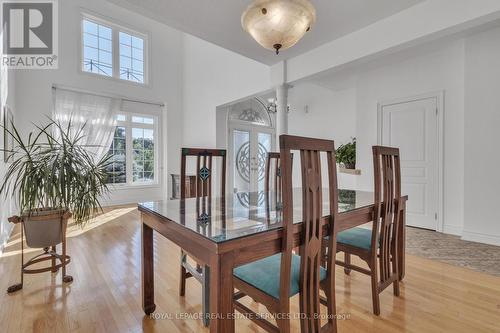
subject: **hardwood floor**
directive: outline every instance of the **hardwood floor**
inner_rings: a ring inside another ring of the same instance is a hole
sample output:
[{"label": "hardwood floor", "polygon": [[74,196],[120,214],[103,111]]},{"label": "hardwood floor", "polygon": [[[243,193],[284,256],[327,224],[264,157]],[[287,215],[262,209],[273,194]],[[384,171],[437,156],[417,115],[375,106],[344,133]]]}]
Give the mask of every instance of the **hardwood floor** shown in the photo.
[{"label": "hardwood floor", "polygon": [[[60,273],[54,274],[25,275],[24,289],[11,296],[5,293],[8,286],[19,281],[19,232],[15,231],[0,260],[0,332],[208,332],[199,319],[181,318],[175,314],[191,314],[201,312],[201,294],[199,282],[189,280],[185,298],[178,297],[178,271],[179,249],[161,236],[155,237],[155,256],[156,320],[145,317],[142,311],[140,295],[140,240],[139,215],[135,207],[116,207],[107,211],[93,223],[82,229],[70,227],[67,252],[73,257],[68,271],[74,278],[74,282],[65,286],[61,285]],[[381,294],[381,314],[379,318],[372,314],[369,277],[353,272],[348,278],[339,267],[337,274],[337,289],[338,313],[346,314],[346,320],[339,320],[339,332],[500,332],[500,278],[454,266],[408,255],[406,277],[401,286],[401,298],[394,297],[390,288]],[[236,332],[264,332],[247,319],[237,319]],[[292,313],[298,313],[298,297],[292,299]],[[299,332],[298,320],[294,320],[292,332]],[[255,310],[261,312],[266,310],[246,301]],[[29,257],[39,252],[30,252]]]}]

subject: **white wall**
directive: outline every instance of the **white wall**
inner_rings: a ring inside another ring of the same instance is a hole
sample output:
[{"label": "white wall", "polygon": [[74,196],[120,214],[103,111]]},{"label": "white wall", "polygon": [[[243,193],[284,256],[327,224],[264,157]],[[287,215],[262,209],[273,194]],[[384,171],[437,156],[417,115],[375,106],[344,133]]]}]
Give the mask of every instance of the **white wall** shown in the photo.
[{"label": "white wall", "polygon": [[465,149],[466,154],[465,165],[465,215],[463,239],[500,245],[500,214],[498,208],[500,197],[498,190],[500,186],[500,155],[498,146],[500,142],[500,95],[499,91],[500,83],[500,29],[495,29],[466,38],[465,49]]},{"label": "white wall", "polygon": [[216,147],[216,107],[221,105],[270,89],[270,72],[268,66],[257,62],[190,35],[184,33],[183,44],[184,55],[183,60],[183,145],[189,147]]},{"label": "white wall", "polygon": [[[15,87],[15,73],[13,70],[9,70],[0,64],[0,124],[3,125],[4,113],[4,106],[8,104],[14,116],[14,121],[16,121],[16,110],[14,89]],[[0,197],[0,253],[1,253],[13,227],[13,225],[8,222],[7,218],[13,215],[14,201],[11,197],[2,194]],[[9,165],[4,162],[4,152],[0,152],[0,183],[3,182],[4,177]],[[0,149],[4,149],[4,133],[3,128],[0,127]],[[0,25],[0,40],[3,36],[3,27]],[[3,43],[0,43],[0,54],[3,54]]]},{"label": "white wall", "polygon": [[[351,138],[356,136],[356,92],[354,88],[350,88],[334,91],[325,88],[310,82],[297,83],[289,90],[288,97],[288,102],[290,106],[289,121],[289,134],[303,136],[321,138],[335,140],[336,147],[348,142],[350,142]],[[338,177],[339,188],[355,189],[357,176],[339,173]]]},{"label": "white wall", "polygon": [[[17,115],[18,125],[27,130],[32,127],[31,123],[40,123],[46,121],[46,116],[52,113],[52,85],[57,84],[102,93],[115,94],[133,99],[161,102],[166,104],[163,120],[168,127],[163,129],[163,136],[168,135],[168,139],[160,143],[160,151],[174,150],[180,146],[181,138],[181,87],[182,33],[166,26],[104,1],[93,0],[59,1],[59,66],[59,70],[36,70],[18,71],[16,85]],[[136,30],[150,34],[151,62],[150,85],[145,87],[135,84],[80,72],[80,26],[82,9],[90,13]],[[113,192],[109,201],[113,203],[132,202],[161,198],[165,195],[164,174],[160,185],[153,189],[117,190]],[[165,158],[162,162],[162,167],[166,167],[166,154],[162,154]]]},{"label": "white wall", "polygon": [[[14,95],[15,81],[15,74],[13,70],[8,71],[2,68],[0,71],[0,120],[3,125],[3,111],[4,105],[8,105],[10,108],[14,116],[14,122],[16,122],[16,107]],[[0,254],[4,246],[8,239],[13,226],[13,225],[9,223],[7,219],[14,214],[15,200],[7,195],[7,197],[2,194],[0,197]],[[4,153],[0,151],[0,180],[3,181],[4,176],[10,164],[4,163]],[[3,128],[0,131],[0,148],[3,149],[4,145]]]},{"label": "white wall", "polygon": [[445,91],[444,130],[444,228],[445,232],[460,234],[463,227],[464,151],[463,147],[464,105],[464,47],[463,40],[457,40],[431,52],[387,65],[360,74],[357,81],[357,103],[356,130],[358,141],[357,160],[363,172],[358,181],[358,188],[369,190],[373,189],[373,175],[371,146],[377,144],[377,103],[382,101],[413,96],[430,92]]}]

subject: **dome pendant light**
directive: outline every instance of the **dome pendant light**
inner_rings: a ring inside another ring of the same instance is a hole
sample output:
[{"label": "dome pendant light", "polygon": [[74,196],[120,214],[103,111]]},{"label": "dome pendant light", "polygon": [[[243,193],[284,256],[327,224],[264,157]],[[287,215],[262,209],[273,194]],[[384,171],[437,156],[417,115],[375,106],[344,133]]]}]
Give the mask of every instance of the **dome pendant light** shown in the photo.
[{"label": "dome pendant light", "polygon": [[241,20],[242,27],[262,46],[267,49],[275,50],[278,55],[281,50],[285,50],[296,44],[305,34],[309,30],[316,20],[316,10],[309,0],[255,0],[245,11],[242,15]]}]

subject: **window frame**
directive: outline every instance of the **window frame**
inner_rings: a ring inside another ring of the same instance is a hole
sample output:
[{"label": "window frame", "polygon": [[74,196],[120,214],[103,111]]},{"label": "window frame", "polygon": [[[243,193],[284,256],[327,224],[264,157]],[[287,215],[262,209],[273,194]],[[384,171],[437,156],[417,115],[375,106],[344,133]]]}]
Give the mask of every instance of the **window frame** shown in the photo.
[{"label": "window frame", "polygon": [[[107,185],[112,189],[126,189],[147,187],[147,188],[160,186],[161,180],[161,170],[160,163],[162,156],[160,156],[159,144],[161,139],[161,133],[159,132],[161,117],[159,114],[118,111],[114,116],[121,115],[126,115],[126,121],[116,121],[116,127],[125,127],[125,137],[126,147],[125,151],[126,161],[126,183],[108,183]],[[133,182],[133,147],[132,128],[136,128],[153,129],[154,150],[154,177],[153,181],[143,182]],[[132,116],[153,118],[154,124],[150,124],[136,123],[132,122]]]},{"label": "window frame", "polygon": [[[80,18],[80,30],[78,39],[79,57],[78,67],[81,74],[99,78],[108,79],[119,82],[123,82],[144,87],[150,87],[150,78],[149,69],[151,68],[150,45],[150,33],[145,32],[132,28],[130,28],[113,20],[107,18],[103,18],[87,12],[82,12]],[[83,69],[84,51],[83,39],[84,29],[83,20],[87,20],[97,24],[106,26],[112,29],[112,76],[108,76],[96,73],[86,71]],[[123,32],[135,37],[141,38],[143,42],[144,81],[143,83],[120,78],[120,50],[119,33]]]}]

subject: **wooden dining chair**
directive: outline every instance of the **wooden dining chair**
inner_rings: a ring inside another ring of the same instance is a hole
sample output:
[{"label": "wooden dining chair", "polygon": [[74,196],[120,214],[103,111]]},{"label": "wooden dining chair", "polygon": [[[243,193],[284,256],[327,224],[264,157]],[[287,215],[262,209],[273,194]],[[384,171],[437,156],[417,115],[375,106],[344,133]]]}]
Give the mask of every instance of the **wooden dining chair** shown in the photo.
[{"label": "wooden dining chair", "polygon": [[[218,149],[182,148],[181,153],[181,200],[186,200],[186,171],[187,157],[196,157],[196,198],[197,210],[201,215],[197,217],[200,227],[204,227],[210,219],[206,207],[210,205],[212,195],[213,161],[214,157],[221,159],[222,163],[220,178],[221,178],[220,188],[222,201],[224,201],[225,195],[226,159],[226,150]],[[180,279],[179,292],[180,296],[185,296],[186,280],[191,277],[193,277],[202,284],[202,304],[203,322],[206,327],[209,323],[209,280],[210,268],[207,264],[202,265],[198,264],[201,261],[181,249],[180,270]],[[195,267],[191,266],[187,260],[188,255],[197,263]]]},{"label": "wooden dining chair", "polygon": [[[290,332],[290,297],[300,293],[300,312],[307,315],[301,317],[301,331],[306,333],[327,332],[336,332],[335,309],[335,286],[334,255],[330,255],[331,263],[326,270],[320,264],[322,256],[321,247],[323,237],[329,235],[329,249],[335,254],[336,225],[335,223],[338,209],[335,153],[333,141],[284,135],[280,135],[280,143],[283,197],[283,237],[279,253],[236,268],[234,270],[234,286],[238,290],[234,298],[234,307],[268,332]],[[300,244],[300,256],[293,254],[294,240],[293,208],[292,181],[292,164],[291,149],[300,151],[302,178],[302,230]],[[326,152],[328,163],[328,178],[330,218],[328,232],[324,233],[321,167],[320,152]],[[276,325],[255,314],[251,309],[241,303],[240,299],[246,295],[265,306],[275,316]],[[322,329],[319,317],[313,314],[320,314],[320,288],[324,289],[327,297],[328,321]]]},{"label": "wooden dining chair", "polygon": [[[375,315],[380,315],[380,305],[379,294],[393,283],[393,291],[396,296],[400,295],[399,284],[398,252],[398,230],[402,227],[398,212],[401,204],[401,178],[399,149],[390,147],[374,146],[373,151],[374,177],[374,202],[375,206],[372,229],[367,229],[359,227],[340,232],[337,237],[337,252],[344,252],[344,261],[337,261],[338,265],[343,266],[346,274],[350,274],[351,269],[371,276],[373,311]],[[368,264],[368,269],[351,264],[351,254],[359,257]]]},{"label": "wooden dining chair", "polygon": [[[282,184],[280,156],[280,153],[276,152],[268,152],[267,155],[265,173],[265,191],[267,195],[272,188],[274,197],[275,202],[279,202],[281,199],[281,188]],[[272,180],[270,179],[273,174]]]}]

